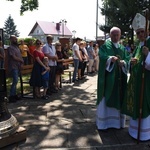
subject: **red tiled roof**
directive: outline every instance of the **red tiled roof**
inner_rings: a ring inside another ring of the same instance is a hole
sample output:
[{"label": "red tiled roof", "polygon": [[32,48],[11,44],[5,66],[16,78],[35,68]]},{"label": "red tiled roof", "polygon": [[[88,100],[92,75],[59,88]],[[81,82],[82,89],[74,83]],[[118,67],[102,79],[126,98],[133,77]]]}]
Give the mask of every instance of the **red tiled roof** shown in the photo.
[{"label": "red tiled roof", "polygon": [[[47,34],[58,35],[58,31],[56,29],[56,23],[52,22],[42,21],[37,21],[32,29],[29,34],[29,35],[32,34],[37,26],[38,24],[44,33],[45,34]],[[67,35],[72,36],[72,34],[70,30],[68,29],[66,25],[64,25],[64,35]],[[62,25],[61,23],[60,28],[59,34],[61,35],[62,33]]]}]

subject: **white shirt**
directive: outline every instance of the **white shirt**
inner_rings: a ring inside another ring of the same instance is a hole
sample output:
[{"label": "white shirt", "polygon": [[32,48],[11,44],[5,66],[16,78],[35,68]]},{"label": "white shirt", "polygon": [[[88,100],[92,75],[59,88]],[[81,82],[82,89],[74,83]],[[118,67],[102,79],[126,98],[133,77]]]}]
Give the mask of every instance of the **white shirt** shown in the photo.
[{"label": "white shirt", "polygon": [[74,43],[72,48],[73,54],[73,58],[75,59],[79,59],[76,55],[75,50],[80,56],[79,47],[76,43]]},{"label": "white shirt", "polygon": [[[54,45],[50,46],[46,43],[43,47],[42,50],[44,54],[49,54],[51,56],[55,56],[56,54],[56,50],[54,46],[52,46]],[[57,62],[55,61],[51,61],[53,60],[49,59],[49,66],[57,66]]]}]

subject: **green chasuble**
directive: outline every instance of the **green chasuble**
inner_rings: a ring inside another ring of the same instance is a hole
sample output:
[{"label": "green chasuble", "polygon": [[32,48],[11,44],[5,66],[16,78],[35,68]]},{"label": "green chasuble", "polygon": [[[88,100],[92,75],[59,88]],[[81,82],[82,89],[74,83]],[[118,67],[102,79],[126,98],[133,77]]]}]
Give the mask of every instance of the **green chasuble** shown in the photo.
[{"label": "green chasuble", "polygon": [[[134,57],[138,59],[136,60],[138,60],[136,64],[131,66],[131,70],[130,68],[131,74],[130,79],[128,84],[127,89],[125,96],[125,99],[124,99],[122,112],[130,116],[134,119],[140,118],[139,117],[140,112],[139,109],[140,97],[141,93],[142,81],[142,65],[143,59],[144,57],[142,53],[142,49],[140,45],[135,49],[133,56]],[[142,100],[143,101],[142,108],[142,118],[144,118],[150,115],[150,71],[146,69],[144,71],[144,92]],[[147,42],[147,46],[150,50],[150,39],[149,38]]]},{"label": "green chasuble", "polygon": [[106,65],[107,59],[111,56],[117,56],[121,59],[119,60],[125,60],[123,61],[128,62],[129,58],[129,56],[127,53],[127,52],[123,46],[121,44],[117,49],[111,41],[106,41],[105,44],[102,45],[99,50],[99,61],[100,59],[99,66],[98,78],[97,93],[97,106],[104,96],[105,98],[106,104],[108,107],[112,107],[117,109],[120,110],[123,101],[124,93],[126,89],[127,81],[127,75],[124,73],[123,72],[121,67],[119,67],[118,62],[112,63],[110,64],[112,65],[114,64],[113,70],[110,72],[109,73],[106,69]]}]

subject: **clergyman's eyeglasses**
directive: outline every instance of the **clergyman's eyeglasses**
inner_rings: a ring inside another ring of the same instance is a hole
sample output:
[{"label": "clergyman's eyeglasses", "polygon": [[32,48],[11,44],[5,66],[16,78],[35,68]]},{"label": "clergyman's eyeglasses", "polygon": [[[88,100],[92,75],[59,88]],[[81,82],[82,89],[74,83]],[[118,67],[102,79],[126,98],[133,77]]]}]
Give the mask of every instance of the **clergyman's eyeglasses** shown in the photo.
[{"label": "clergyman's eyeglasses", "polygon": [[144,33],[144,30],[142,30],[135,33],[138,35],[141,33]]}]

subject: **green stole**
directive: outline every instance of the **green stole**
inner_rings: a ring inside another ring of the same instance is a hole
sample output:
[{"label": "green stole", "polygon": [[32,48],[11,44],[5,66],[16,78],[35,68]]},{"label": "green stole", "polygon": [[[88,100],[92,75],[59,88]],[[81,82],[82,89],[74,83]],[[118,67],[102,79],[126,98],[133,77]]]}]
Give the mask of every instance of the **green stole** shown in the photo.
[{"label": "green stole", "polygon": [[[121,68],[119,68],[118,63],[117,61],[116,63],[115,61],[113,70],[110,72],[106,71],[106,65],[107,59],[111,56],[119,56],[120,59],[125,61],[128,62],[129,58],[129,57],[125,49],[122,45],[119,45],[119,49],[118,47],[117,49],[111,41],[106,41],[105,44],[100,47],[99,52],[99,60],[100,58],[99,67],[98,76],[97,95],[97,100],[96,104],[98,105],[104,96],[105,98],[107,107],[112,107],[120,110],[120,109],[122,105],[122,101],[124,96],[124,92],[126,89],[127,79],[127,75],[126,75],[123,73]],[[121,77],[121,81],[120,79]]]}]

